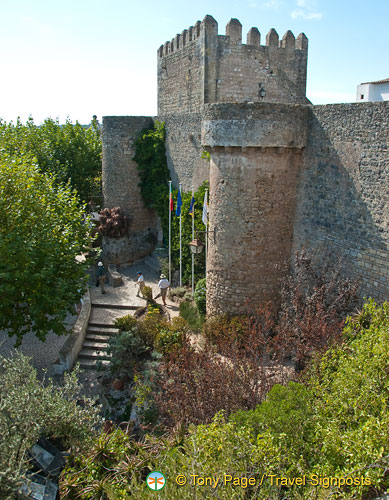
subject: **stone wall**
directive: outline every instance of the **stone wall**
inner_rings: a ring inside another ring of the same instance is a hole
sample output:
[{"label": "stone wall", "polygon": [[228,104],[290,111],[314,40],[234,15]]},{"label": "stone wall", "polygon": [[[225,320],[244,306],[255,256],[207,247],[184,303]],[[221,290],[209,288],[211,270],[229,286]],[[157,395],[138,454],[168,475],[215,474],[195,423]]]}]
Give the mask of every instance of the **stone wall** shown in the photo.
[{"label": "stone wall", "polygon": [[167,42],[158,49],[158,115],[199,112],[203,101],[203,53],[202,55],[203,40],[200,36],[200,22],[198,21],[195,25],[184,31],[181,35],[177,35],[171,42]]},{"label": "stone wall", "polygon": [[[260,45],[261,37],[257,28],[251,28],[247,35],[247,44],[242,44],[242,27],[238,19],[232,19],[226,26],[225,35],[218,35],[218,24],[212,16],[208,16],[163,45],[158,50],[158,116],[166,125],[166,141],[168,164],[175,188],[180,181],[187,192],[193,185],[196,189],[209,175],[209,163],[201,159],[202,148],[199,140],[204,103],[274,102],[307,104],[305,95],[308,41],[303,33],[296,38],[289,30],[280,41],[276,31],[272,28],[266,37],[266,45]],[[265,97],[260,97],[259,92],[261,88],[265,88]]]},{"label": "stone wall", "polygon": [[201,142],[201,127],[202,115],[199,113],[181,113],[183,114],[168,115],[159,117],[160,120],[165,122],[166,136],[166,149],[167,161],[174,187],[178,189],[178,185],[181,181],[183,191],[190,191],[193,185],[195,190],[205,180],[209,180],[209,161],[202,159],[201,157],[203,150]]},{"label": "stone wall", "polygon": [[362,286],[361,295],[374,297],[379,300],[387,300],[389,296],[389,102],[326,105],[313,107],[308,124],[308,141],[299,182],[294,241],[295,250],[304,247],[313,251],[319,258],[325,253],[330,253],[335,258],[342,257],[345,274],[360,278]]},{"label": "stone wall", "polygon": [[292,249],[297,177],[301,154],[306,138],[306,107],[295,105],[256,104],[213,104],[205,108],[202,138],[211,155],[209,222],[210,240],[208,256],[207,289],[207,312],[212,313],[227,312],[240,313],[249,299],[256,303],[266,300],[277,300],[278,284],[282,271],[279,265],[290,259]]},{"label": "stone wall", "polygon": [[[249,30],[247,44],[241,44],[242,28],[238,20],[231,20],[227,28],[228,33],[230,25],[234,22],[235,37],[227,36],[218,36],[216,80],[215,102],[241,102],[250,101],[257,102],[262,100],[266,102],[298,103],[303,104],[308,102],[305,96],[306,88],[307,42],[305,35],[301,34],[296,40],[290,31],[285,34],[283,41],[279,45],[278,34],[274,29],[269,32],[266,41],[266,45],[260,45],[260,34],[256,27]],[[259,92],[262,87],[266,92],[264,98],[260,97]]]},{"label": "stone wall", "polygon": [[130,217],[131,224],[129,237],[119,239],[104,238],[102,257],[106,264],[113,263],[118,264],[135,260],[151,252],[157,241],[157,218],[154,211],[145,207],[138,185],[139,181],[137,166],[133,159],[134,153],[134,142],[136,137],[142,129],[152,126],[154,121],[149,117],[128,116],[124,117],[103,117],[103,189],[104,207],[110,208],[119,206],[124,214]]}]

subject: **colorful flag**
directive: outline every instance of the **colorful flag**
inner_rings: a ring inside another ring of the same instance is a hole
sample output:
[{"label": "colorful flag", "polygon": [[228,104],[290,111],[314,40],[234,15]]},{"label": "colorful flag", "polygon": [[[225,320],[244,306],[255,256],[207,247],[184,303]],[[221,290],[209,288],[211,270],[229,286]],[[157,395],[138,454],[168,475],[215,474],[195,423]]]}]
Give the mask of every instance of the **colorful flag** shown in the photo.
[{"label": "colorful flag", "polygon": [[195,201],[193,193],[192,192],[192,196],[190,204],[189,214],[193,217],[194,217],[194,209]]},{"label": "colorful flag", "polygon": [[177,197],[176,215],[176,216],[180,216],[181,214],[182,199],[181,196],[181,189],[179,189]]},{"label": "colorful flag", "polygon": [[205,226],[207,226],[208,218],[208,212],[207,195],[207,191],[205,191],[203,206],[202,220]]},{"label": "colorful flag", "polygon": [[170,211],[171,213],[174,209],[174,206],[172,192],[170,192],[170,199],[169,203]]}]

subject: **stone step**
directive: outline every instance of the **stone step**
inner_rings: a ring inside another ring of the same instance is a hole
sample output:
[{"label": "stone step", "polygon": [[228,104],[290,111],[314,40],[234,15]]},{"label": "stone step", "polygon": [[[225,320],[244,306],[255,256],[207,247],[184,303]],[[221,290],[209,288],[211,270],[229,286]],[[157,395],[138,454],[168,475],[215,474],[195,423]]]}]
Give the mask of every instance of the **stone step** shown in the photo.
[{"label": "stone step", "polygon": [[87,339],[85,339],[83,345],[83,349],[94,349],[99,352],[104,351],[107,349],[109,344],[99,341],[95,341]]},{"label": "stone step", "polygon": [[89,321],[88,323],[88,327],[95,328],[103,328],[119,330],[118,329],[112,322],[112,324],[95,322]]},{"label": "stone step", "polygon": [[85,348],[83,347],[79,354],[79,358],[81,363],[81,359],[104,359],[109,361],[112,358],[103,350],[99,351],[92,349]]},{"label": "stone step", "polygon": [[95,308],[111,309],[122,310],[134,310],[138,309],[139,306],[128,304],[116,304],[100,302],[92,302],[91,306]]},{"label": "stone step", "polygon": [[111,336],[119,333],[119,329],[115,327],[105,326],[92,326],[89,323],[86,332],[88,334],[100,334],[107,335]]},{"label": "stone step", "polygon": [[79,360],[79,364],[82,369],[87,370],[96,370],[98,365],[98,361],[105,367],[109,366],[109,362],[110,361],[102,359],[104,360],[89,359],[85,358]]},{"label": "stone step", "polygon": [[85,337],[84,341],[93,342],[97,342],[106,343],[110,340],[111,336],[109,335],[91,334],[87,334]]},{"label": "stone step", "polygon": [[95,324],[107,326],[113,326],[116,319],[125,316],[129,314],[133,315],[135,311],[127,310],[114,309],[100,308],[92,308],[90,317],[89,324]]}]

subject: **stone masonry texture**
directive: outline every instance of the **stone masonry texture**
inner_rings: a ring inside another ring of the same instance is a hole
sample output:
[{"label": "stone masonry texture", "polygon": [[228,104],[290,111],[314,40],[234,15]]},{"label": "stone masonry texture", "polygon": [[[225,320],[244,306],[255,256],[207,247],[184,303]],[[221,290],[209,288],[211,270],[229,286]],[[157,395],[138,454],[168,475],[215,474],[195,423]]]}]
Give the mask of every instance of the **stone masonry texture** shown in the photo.
[{"label": "stone masonry texture", "polygon": [[136,260],[151,252],[157,240],[157,218],[154,211],[145,207],[138,185],[139,181],[137,166],[133,158],[135,153],[134,142],[138,134],[144,129],[153,125],[153,120],[149,117],[103,117],[103,189],[104,207],[120,207],[122,213],[131,218],[130,235],[122,239],[103,238],[103,250],[102,257],[105,263],[111,263],[118,264]]},{"label": "stone masonry texture", "polygon": [[361,295],[387,301],[389,294],[389,102],[361,103],[314,106],[311,111],[308,126],[308,143],[304,155],[299,178],[298,199],[294,232],[294,250],[306,248],[317,254],[329,253],[336,259],[342,259],[345,274],[361,279]]},{"label": "stone masonry texture", "polygon": [[[240,21],[231,18],[223,35],[219,35],[217,21],[211,16],[207,16],[162,45],[157,51],[158,91],[158,119],[165,122],[167,159],[174,187],[181,183],[185,191],[196,188],[207,178],[210,182],[209,219],[209,254],[207,280],[207,312],[241,312],[249,300],[277,300],[281,264],[291,264],[294,252],[304,248],[314,255],[319,266],[324,256],[342,260],[344,274],[361,280],[361,296],[371,296],[378,300],[388,299],[389,285],[388,243],[389,239],[388,190],[389,182],[389,102],[313,106],[305,97],[307,69],[308,41],[303,32],[296,37],[288,30],[281,39],[272,27],[264,37],[255,26],[248,31],[245,44]],[[106,242],[107,258],[117,261],[134,259],[152,249],[156,225],[155,215],[143,206],[139,193],[136,166],[132,160],[134,137],[143,127],[152,123],[149,117],[105,117],[103,123],[103,181],[106,206],[121,206],[134,220],[129,237],[120,242]],[[200,158],[204,149],[210,153],[211,161]]]}]

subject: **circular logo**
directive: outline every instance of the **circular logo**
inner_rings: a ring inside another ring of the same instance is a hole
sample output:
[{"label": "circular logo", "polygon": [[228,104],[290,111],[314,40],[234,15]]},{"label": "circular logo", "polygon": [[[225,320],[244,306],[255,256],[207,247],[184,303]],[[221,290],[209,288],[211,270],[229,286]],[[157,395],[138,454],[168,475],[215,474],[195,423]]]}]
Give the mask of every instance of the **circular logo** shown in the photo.
[{"label": "circular logo", "polygon": [[165,485],[166,480],[164,476],[161,472],[157,471],[153,471],[147,476],[146,481],[147,486],[152,490],[157,491],[157,490],[161,490]]}]

